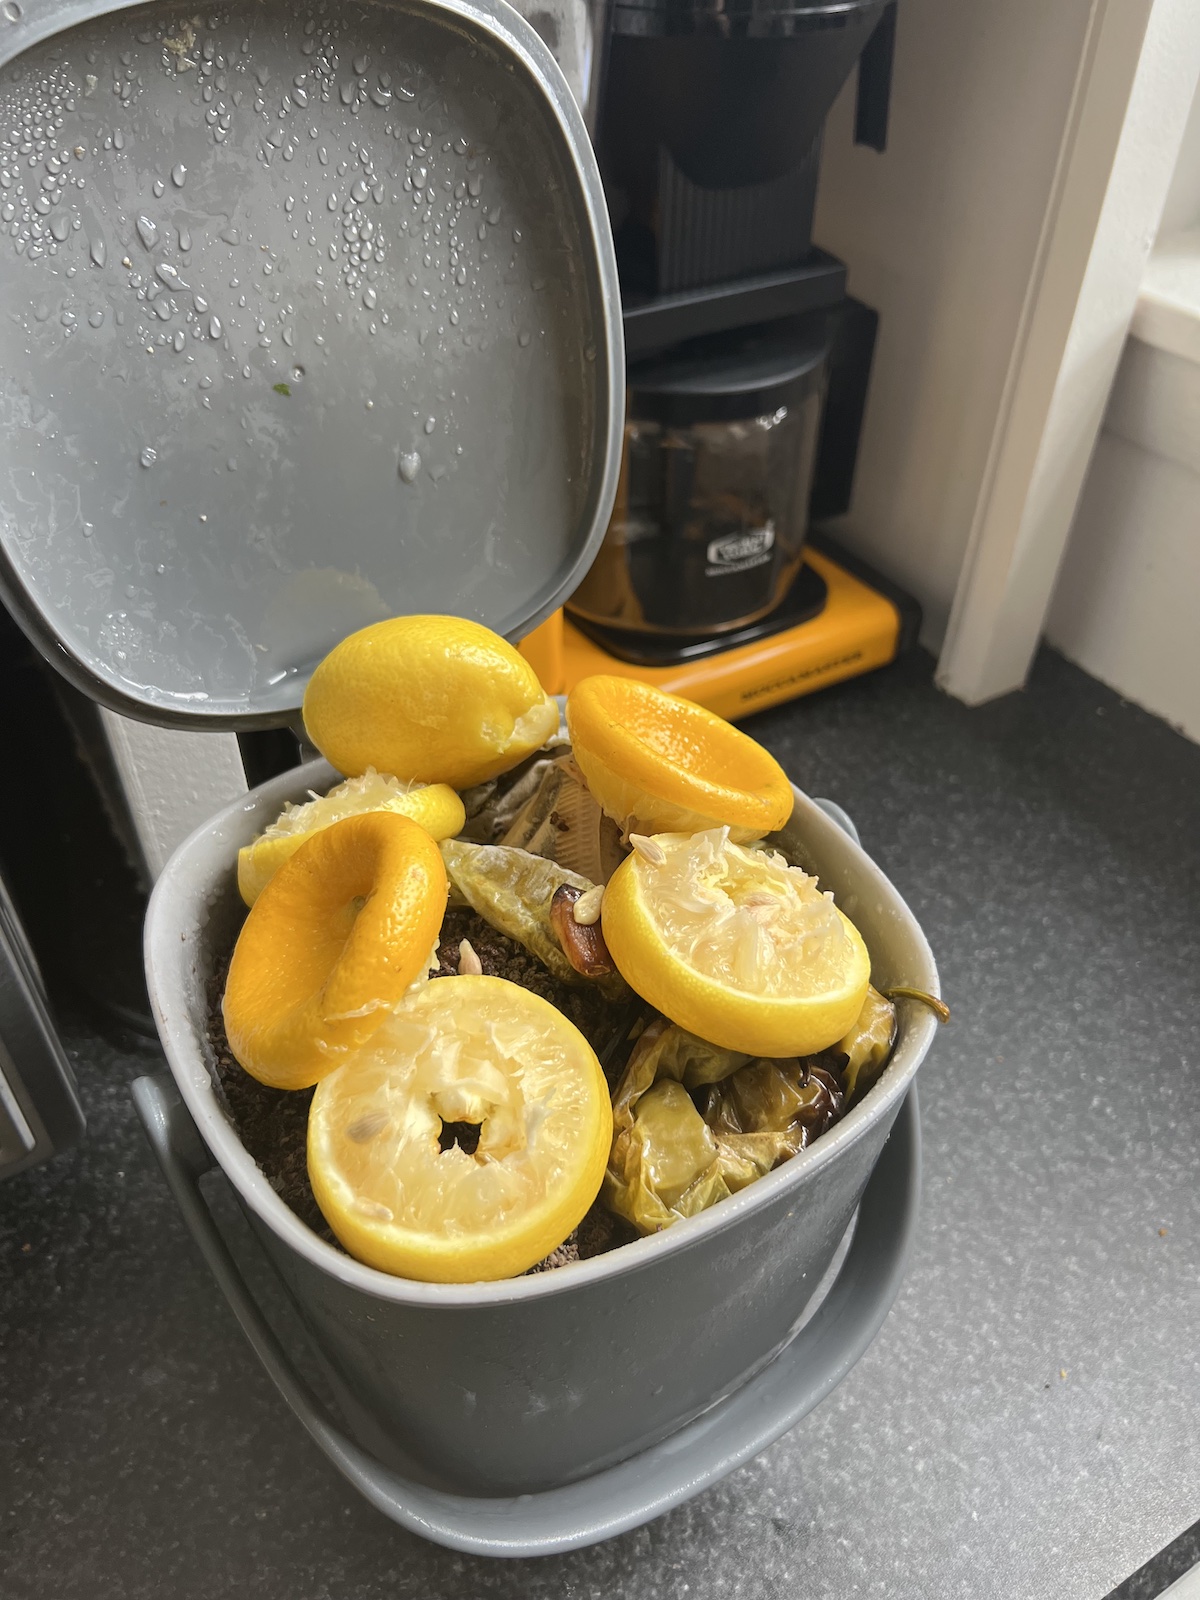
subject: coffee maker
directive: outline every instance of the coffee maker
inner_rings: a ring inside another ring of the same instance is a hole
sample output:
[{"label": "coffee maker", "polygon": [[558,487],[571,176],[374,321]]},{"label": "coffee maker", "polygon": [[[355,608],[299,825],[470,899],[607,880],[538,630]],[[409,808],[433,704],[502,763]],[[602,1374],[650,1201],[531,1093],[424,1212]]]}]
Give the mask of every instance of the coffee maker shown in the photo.
[{"label": "coffee maker", "polygon": [[564,689],[593,671],[634,674],[733,717],[885,664],[915,641],[921,616],[913,600],[821,536],[820,523],[848,509],[878,318],[847,293],[845,264],[813,245],[812,234],[823,126],[834,99],[857,65],[856,140],[880,150],[885,147],[897,0],[605,0],[568,27],[579,0],[529,0],[521,9],[567,66],[599,159],[616,244],[627,360],[628,406],[618,498],[599,557],[566,606],[523,646],[550,688]]}]

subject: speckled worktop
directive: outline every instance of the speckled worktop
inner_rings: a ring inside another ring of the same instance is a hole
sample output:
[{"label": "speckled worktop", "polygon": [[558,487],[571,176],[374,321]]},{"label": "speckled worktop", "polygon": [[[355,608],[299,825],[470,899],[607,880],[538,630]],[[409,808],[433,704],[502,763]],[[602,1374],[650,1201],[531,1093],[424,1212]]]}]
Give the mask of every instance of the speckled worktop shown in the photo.
[{"label": "speckled worktop", "polygon": [[935,692],[927,656],[760,717],[751,727],[809,791],[839,799],[925,925],[955,1015],[921,1072],[926,1181],[918,1239],[905,1286],[876,1343],[831,1398],[759,1460],[661,1521],[596,1549],[536,1562],[494,1564],[429,1547],[386,1522],[335,1475],[268,1386],[187,1238],[134,1120],[126,1085],[155,1059],[112,1050],[78,1024],[67,1030],[91,1124],[84,1150],[0,1187],[0,1592],[8,1600],[255,1596],[255,1600],[460,1600],[488,1596],[723,1600],[862,1595],[1097,1600],[1200,1515],[1200,1074],[1200,749],[1047,654],[1026,693],[971,711]]}]

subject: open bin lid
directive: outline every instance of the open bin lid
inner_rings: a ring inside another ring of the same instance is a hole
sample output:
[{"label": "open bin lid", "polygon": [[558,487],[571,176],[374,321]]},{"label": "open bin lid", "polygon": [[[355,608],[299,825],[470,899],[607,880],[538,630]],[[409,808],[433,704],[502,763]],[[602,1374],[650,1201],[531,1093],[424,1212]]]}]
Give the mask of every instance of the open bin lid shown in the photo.
[{"label": "open bin lid", "polygon": [[451,610],[518,638],[569,596],[602,539],[615,491],[625,401],[617,276],[602,188],[581,117],[545,45],[503,0],[267,0],[197,11],[175,0],[129,9],[72,0],[5,0],[0,6],[0,592],[42,653],[91,697],[132,716],[168,725],[249,728],[294,720],[311,668],[346,633],[391,614]]}]

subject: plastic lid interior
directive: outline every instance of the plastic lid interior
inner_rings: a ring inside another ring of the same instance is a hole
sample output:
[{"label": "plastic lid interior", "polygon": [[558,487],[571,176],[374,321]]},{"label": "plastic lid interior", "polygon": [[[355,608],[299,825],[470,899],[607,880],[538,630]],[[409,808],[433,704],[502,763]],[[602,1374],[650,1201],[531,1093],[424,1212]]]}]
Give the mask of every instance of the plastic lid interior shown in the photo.
[{"label": "plastic lid interior", "polygon": [[94,697],[135,715],[174,725],[265,726],[295,715],[311,667],[347,632],[394,613],[452,610],[517,637],[552,611],[578,582],[603,534],[615,484],[623,409],[617,281],[601,188],[581,119],[541,40],[499,0],[263,4],[203,13],[175,2],[102,16],[56,33],[53,2],[7,26],[0,40],[0,562],[3,597],[47,656]]}]

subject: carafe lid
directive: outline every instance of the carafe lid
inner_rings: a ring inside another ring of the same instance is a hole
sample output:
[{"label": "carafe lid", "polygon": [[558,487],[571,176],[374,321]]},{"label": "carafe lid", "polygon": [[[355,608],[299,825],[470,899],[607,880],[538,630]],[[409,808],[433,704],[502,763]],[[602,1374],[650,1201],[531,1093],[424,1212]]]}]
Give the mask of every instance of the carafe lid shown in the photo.
[{"label": "carafe lid", "polygon": [[92,697],[128,714],[170,725],[248,728],[293,719],[313,665],[350,630],[398,612],[453,611],[519,638],[571,593],[603,536],[615,490],[624,407],[618,285],[603,192],[581,117],[545,45],[503,0],[266,0],[196,11],[178,0],[133,9],[51,0],[25,7],[0,7],[0,573],[2,597],[46,656]]},{"label": "carafe lid", "polygon": [[631,418],[683,425],[742,420],[773,413],[798,401],[821,386],[830,349],[828,322],[823,313],[792,318],[751,329],[700,339],[670,355],[632,365],[628,372],[629,412]]}]

